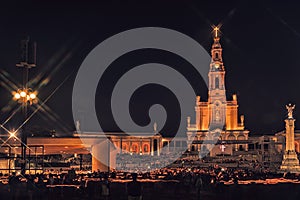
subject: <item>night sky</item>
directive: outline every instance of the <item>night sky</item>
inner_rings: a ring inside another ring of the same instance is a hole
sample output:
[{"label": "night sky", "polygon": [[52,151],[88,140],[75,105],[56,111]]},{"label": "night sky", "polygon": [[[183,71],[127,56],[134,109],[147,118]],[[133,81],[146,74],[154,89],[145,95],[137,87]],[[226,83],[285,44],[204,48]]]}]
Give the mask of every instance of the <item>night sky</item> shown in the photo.
[{"label": "night sky", "polygon": [[[245,114],[245,123],[251,134],[272,134],[284,128],[284,119],[287,115],[284,105],[291,102],[296,104],[295,116],[296,120],[296,127],[300,127],[300,64],[298,59],[300,55],[300,4],[292,1],[288,2],[274,3],[270,1],[254,1],[160,1],[149,3],[139,3],[131,1],[125,1],[109,3],[100,3],[96,1],[35,1],[2,5],[0,9],[0,63],[1,73],[20,83],[22,79],[21,70],[15,67],[20,40],[28,36],[38,44],[37,58],[38,67],[30,71],[30,79],[36,79],[39,74],[42,79],[31,85],[32,88],[43,85],[39,90],[39,98],[43,101],[62,83],[60,87],[46,103],[52,110],[52,120],[40,111],[29,121],[30,128],[43,129],[54,129],[58,131],[68,132],[74,129],[72,114],[72,88],[77,71],[87,54],[102,41],[115,34],[132,28],[152,26],[170,28],[181,32],[195,39],[209,52],[212,43],[211,30],[211,25],[221,23],[223,55],[226,72],[226,88],[228,96],[237,92],[240,114]],[[114,67],[110,70],[106,76],[116,78],[126,71],[126,67],[154,61],[173,66],[186,67],[186,72],[191,83],[195,84],[196,91],[203,99],[207,99],[207,89],[203,87],[203,81],[198,77],[194,75],[188,63],[167,52],[149,50],[132,52],[121,57],[113,63]],[[175,131],[178,114],[176,107],[177,103],[172,94],[164,89],[155,86],[142,88],[142,95],[136,95],[135,102],[131,103],[133,117],[141,124],[147,124],[147,107],[153,103],[160,103],[166,106],[168,113],[168,122],[162,130],[163,135],[171,135]],[[0,117],[2,124],[17,106],[11,99],[11,93],[2,86],[0,91],[1,97],[0,104],[1,112]],[[96,97],[97,102],[109,101],[109,89],[113,86],[108,84],[104,89],[99,88]],[[104,128],[109,131],[117,131],[118,129],[108,116],[103,122]],[[11,129],[17,126],[21,120],[19,112],[5,126]],[[97,112],[107,112],[103,105],[96,105]],[[41,84],[48,77],[48,84]],[[150,98],[154,93],[157,98]],[[2,85],[6,83],[2,77]],[[196,119],[192,115],[192,122]],[[145,91],[149,92],[148,97]]]}]

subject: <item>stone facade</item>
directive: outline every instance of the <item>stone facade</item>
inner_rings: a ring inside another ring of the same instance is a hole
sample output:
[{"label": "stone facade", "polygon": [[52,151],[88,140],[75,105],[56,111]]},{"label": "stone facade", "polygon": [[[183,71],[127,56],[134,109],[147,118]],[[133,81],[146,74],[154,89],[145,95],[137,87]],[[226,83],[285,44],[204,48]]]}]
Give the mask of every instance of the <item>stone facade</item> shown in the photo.
[{"label": "stone facade", "polygon": [[[244,116],[238,116],[238,106],[237,95],[233,94],[231,100],[227,100],[226,96],[225,81],[225,69],[222,57],[222,46],[221,48],[219,33],[217,27],[214,30],[214,40],[211,51],[211,58],[210,68],[208,76],[209,77],[208,90],[208,101],[206,102],[201,100],[200,96],[197,96],[195,110],[195,124],[190,123],[191,119],[188,116],[187,125],[187,134],[188,140],[194,140],[198,144],[192,144],[188,147],[190,151],[203,151],[210,150],[211,154],[217,154],[218,150],[212,151],[212,144],[202,145],[201,142],[210,141],[209,143],[213,143],[218,140],[222,140],[225,144],[227,140],[248,140],[248,135],[249,131],[245,130],[244,121]],[[235,144],[227,145],[235,151],[242,150],[248,150],[248,146],[245,144]],[[219,148],[217,145],[213,148]]]}]

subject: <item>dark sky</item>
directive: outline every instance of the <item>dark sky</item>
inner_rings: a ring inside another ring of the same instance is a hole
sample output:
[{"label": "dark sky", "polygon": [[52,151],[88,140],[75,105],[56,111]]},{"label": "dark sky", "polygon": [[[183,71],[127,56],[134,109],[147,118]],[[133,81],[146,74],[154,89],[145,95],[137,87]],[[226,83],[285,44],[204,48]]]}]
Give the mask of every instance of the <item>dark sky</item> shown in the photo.
[{"label": "dark sky", "polygon": [[[131,1],[125,1],[109,3],[100,3],[100,1],[63,1],[30,1],[1,6],[0,13],[0,68],[18,82],[22,81],[21,70],[15,67],[19,41],[27,36],[38,43],[38,68],[30,70],[30,78],[35,79],[38,74],[43,73],[43,78],[50,76],[50,81],[39,90],[39,96],[42,101],[46,99],[60,83],[66,80],[46,103],[57,116],[52,120],[44,114],[40,112],[28,122],[33,127],[61,130],[64,124],[67,130],[73,130],[72,107],[72,88],[76,73],[85,57],[94,47],[107,38],[122,31],[138,27],[155,26],[173,29],[188,35],[198,41],[203,47],[209,51],[212,43],[211,32],[211,25],[221,23],[223,55],[226,71],[226,87],[228,95],[238,93],[240,115],[244,113],[246,126],[253,134],[271,134],[284,128],[283,120],[286,116],[285,104],[291,102],[296,104],[295,119],[299,118],[300,96],[299,90],[300,86],[300,64],[298,59],[300,55],[300,4],[295,1],[272,3],[268,1],[153,1],[149,3],[139,3]],[[169,136],[176,128],[178,112],[172,107],[177,105],[171,93],[153,86],[153,88],[142,88],[149,91],[149,95],[153,96],[154,91],[160,93],[160,99],[145,98],[146,94],[136,97],[136,102],[132,104],[133,116],[141,120],[139,124],[147,123],[146,108],[153,103],[161,103],[166,106],[170,116],[169,120],[162,132]],[[114,63],[114,68],[107,77],[117,77],[128,66],[155,61],[171,65],[189,65],[174,55],[158,51],[138,51],[123,56]],[[9,103],[11,108],[1,110],[1,119],[3,123],[16,107],[10,102],[11,94],[3,86],[0,90],[1,97],[0,108],[5,108]],[[190,74],[190,81],[195,85],[198,94],[207,99],[207,91],[203,86],[203,81]],[[109,99],[109,91],[98,89],[96,99]],[[117,129],[108,117],[102,122],[107,130],[113,131]],[[20,120],[20,114],[17,114],[6,126],[10,128],[16,127]],[[102,105],[97,105],[97,111],[106,112]],[[295,125],[300,128],[300,120]],[[37,88],[38,83],[30,87]]]}]

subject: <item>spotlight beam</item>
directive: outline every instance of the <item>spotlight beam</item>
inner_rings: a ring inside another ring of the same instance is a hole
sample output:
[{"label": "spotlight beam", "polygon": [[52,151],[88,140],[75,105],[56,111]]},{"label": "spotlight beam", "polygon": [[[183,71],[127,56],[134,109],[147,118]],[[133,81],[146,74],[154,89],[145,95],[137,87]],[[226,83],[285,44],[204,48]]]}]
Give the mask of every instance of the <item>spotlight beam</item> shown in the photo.
[{"label": "spotlight beam", "polygon": [[[0,77],[3,81],[5,84],[6,85],[10,86],[13,90],[15,90],[19,88],[17,82],[11,79],[13,78],[10,76],[9,75],[6,71],[2,70],[0,70]],[[11,91],[10,89],[9,91]]]},{"label": "spotlight beam", "polygon": [[67,80],[71,75],[73,73],[71,73],[55,88],[54,91],[40,104],[42,105],[37,106],[37,109],[32,113],[31,114],[16,130],[17,130],[17,132],[33,117],[41,108],[56,92]]},{"label": "spotlight beam", "polygon": [[[68,129],[65,128],[61,122],[54,117],[42,107],[40,108],[40,112],[37,113],[41,116],[39,117],[41,117],[45,120],[50,120],[57,125],[61,127],[64,131],[68,132]],[[34,111],[35,109],[31,107],[31,111],[32,110]],[[43,113],[40,113],[41,112]]]},{"label": "spotlight beam", "polygon": [[70,53],[68,53],[58,64],[55,68],[51,70],[50,74],[45,78],[42,80],[38,81],[39,83],[37,87],[37,91],[38,90],[44,86],[46,86],[50,81],[57,71],[72,57],[72,54]]},{"label": "spotlight beam", "polygon": [[21,109],[20,105],[18,108],[14,110],[12,114],[1,124],[4,126],[17,112]]},{"label": "spotlight beam", "polygon": [[265,7],[265,9],[269,12],[272,17],[276,19],[284,26],[289,29],[292,33],[298,37],[300,37],[300,33],[290,25],[280,16],[277,14],[276,16],[270,7]]},{"label": "spotlight beam", "polygon": [[[60,123],[61,127],[62,127],[66,130],[65,131],[71,130],[71,129],[68,124],[63,121],[50,107],[45,104],[42,107],[41,111],[45,113],[49,118],[50,119],[54,121],[56,124],[57,122]],[[67,129],[64,128],[66,127]]]}]

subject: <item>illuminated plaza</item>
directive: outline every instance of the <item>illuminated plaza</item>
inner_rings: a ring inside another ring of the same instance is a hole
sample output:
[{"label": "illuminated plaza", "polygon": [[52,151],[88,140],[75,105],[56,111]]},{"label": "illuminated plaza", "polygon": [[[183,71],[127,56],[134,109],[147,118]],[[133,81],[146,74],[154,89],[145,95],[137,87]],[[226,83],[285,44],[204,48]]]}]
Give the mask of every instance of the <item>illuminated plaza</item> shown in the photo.
[{"label": "illuminated plaza", "polygon": [[[273,199],[298,199],[300,195],[300,140],[298,76],[297,58],[299,42],[298,22],[294,21],[298,14],[290,11],[299,8],[300,4],[240,2],[185,3],[177,1],[157,4],[116,3],[76,2],[62,3],[23,3],[18,6],[8,4],[2,18],[10,17],[1,33],[3,42],[0,73],[0,146],[0,199],[170,199]],[[18,19],[12,10],[28,13]]]}]

